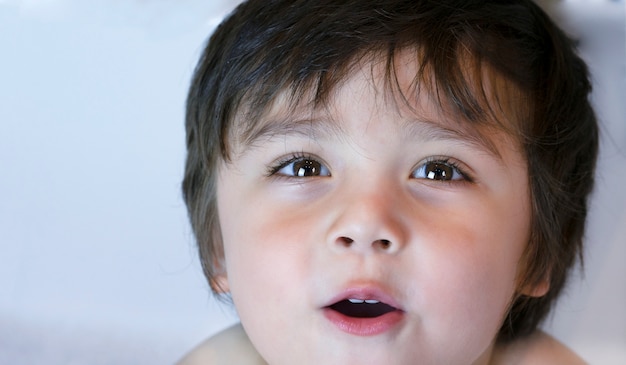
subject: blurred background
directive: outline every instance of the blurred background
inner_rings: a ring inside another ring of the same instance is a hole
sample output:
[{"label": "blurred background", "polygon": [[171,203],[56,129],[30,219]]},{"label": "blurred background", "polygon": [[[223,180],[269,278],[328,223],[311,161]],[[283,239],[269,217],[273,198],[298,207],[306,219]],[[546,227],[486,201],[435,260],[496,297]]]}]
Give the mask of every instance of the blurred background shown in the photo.
[{"label": "blurred background", "polygon": [[[184,163],[184,102],[190,77],[208,34],[238,2],[230,0],[92,0],[0,0],[0,364],[171,364],[199,342],[237,320],[232,309],[214,301],[201,272],[179,187]],[[592,364],[626,364],[626,150],[626,5],[624,1],[562,0],[545,4],[568,32],[580,40],[582,54],[591,67],[595,88],[593,99],[602,124],[602,151],[589,225],[584,273],[577,273],[545,329],[577,351]]]}]

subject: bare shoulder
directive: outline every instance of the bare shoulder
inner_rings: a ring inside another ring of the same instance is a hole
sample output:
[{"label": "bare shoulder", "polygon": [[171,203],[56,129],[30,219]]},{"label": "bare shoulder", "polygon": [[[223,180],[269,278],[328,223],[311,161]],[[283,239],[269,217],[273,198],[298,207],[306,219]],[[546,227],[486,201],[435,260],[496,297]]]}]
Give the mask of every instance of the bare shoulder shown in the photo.
[{"label": "bare shoulder", "polygon": [[225,365],[230,364],[253,365],[267,365],[258,354],[250,342],[243,328],[239,324],[231,327],[219,333],[203,342],[194,349],[176,364],[179,365]]},{"label": "bare shoulder", "polygon": [[538,331],[527,337],[502,346],[497,346],[492,363],[493,364],[541,365],[563,364],[574,365],[583,365],[587,363],[569,348],[553,337],[541,331]]}]

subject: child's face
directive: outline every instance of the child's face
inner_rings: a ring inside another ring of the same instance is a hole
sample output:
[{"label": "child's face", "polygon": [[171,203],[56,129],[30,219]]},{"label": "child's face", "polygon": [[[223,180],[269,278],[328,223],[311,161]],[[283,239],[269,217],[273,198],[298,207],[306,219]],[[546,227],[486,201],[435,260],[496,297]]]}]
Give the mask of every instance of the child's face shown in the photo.
[{"label": "child's face", "polygon": [[[530,212],[526,165],[516,143],[502,132],[490,131],[472,137],[457,124],[444,121],[432,100],[420,96],[417,115],[401,104],[392,102],[381,79],[382,67],[366,65],[339,87],[328,108],[289,116],[280,101],[270,110],[267,121],[251,142],[238,145],[231,164],[221,165],[218,183],[218,211],[223,237],[226,275],[221,279],[231,294],[241,321],[255,347],[270,364],[411,364],[453,364],[482,363],[487,361],[495,337],[510,304],[517,292],[522,254],[529,239]],[[414,67],[402,64],[399,83],[405,86],[412,80]],[[377,301],[387,304],[350,303],[349,299]],[[520,290],[534,296],[538,288]]]}]

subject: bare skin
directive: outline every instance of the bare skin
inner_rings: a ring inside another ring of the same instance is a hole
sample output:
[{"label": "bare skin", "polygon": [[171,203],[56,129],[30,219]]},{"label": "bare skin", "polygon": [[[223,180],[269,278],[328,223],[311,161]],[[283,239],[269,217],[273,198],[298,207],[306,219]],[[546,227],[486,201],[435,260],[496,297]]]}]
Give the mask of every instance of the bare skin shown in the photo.
[{"label": "bare skin", "polygon": [[[532,335],[504,345],[500,344],[495,344],[493,355],[489,363],[493,365],[552,365],[556,364],[583,365],[587,363],[577,355],[573,351],[551,336],[541,331],[537,331]],[[241,325],[237,324],[223,331],[203,342],[183,358],[177,365],[229,365],[233,364],[244,365],[267,365],[254,348],[250,342]]]},{"label": "bare skin", "polygon": [[518,365],[533,364],[537,365],[560,364],[570,364],[575,365],[586,364],[586,362],[570,349],[560,342],[551,336],[541,331],[538,331],[530,336],[517,340],[505,345],[496,346],[491,362],[493,364],[503,364]]},{"label": "bare skin", "polygon": [[256,351],[249,340],[241,325],[239,324],[227,329],[208,339],[195,348],[180,361],[176,365],[200,365],[204,364],[219,365],[235,364],[242,365],[265,365],[267,364]]},{"label": "bare skin", "polygon": [[[530,286],[520,285],[520,262],[530,234],[531,213],[527,166],[520,148],[503,130],[468,130],[439,112],[436,99],[423,95],[413,108],[389,102],[381,95],[384,65],[366,62],[338,89],[329,108],[284,116],[290,108],[278,102],[263,122],[271,132],[253,142],[236,144],[237,155],[227,164],[220,165],[217,186],[217,203],[224,249],[224,274],[216,278],[222,291],[229,292],[243,325],[231,328],[202,344],[180,364],[414,364],[488,365],[493,364],[579,364],[584,363],[562,344],[541,332],[505,345],[496,343],[496,336],[511,301],[519,294],[540,298],[550,289],[546,281]],[[331,305],[351,299],[390,303],[394,313],[375,321],[352,320],[359,317],[340,314]],[[399,62],[398,83],[410,85],[418,65],[409,59]],[[439,180],[432,165],[447,167],[446,181]]]}]

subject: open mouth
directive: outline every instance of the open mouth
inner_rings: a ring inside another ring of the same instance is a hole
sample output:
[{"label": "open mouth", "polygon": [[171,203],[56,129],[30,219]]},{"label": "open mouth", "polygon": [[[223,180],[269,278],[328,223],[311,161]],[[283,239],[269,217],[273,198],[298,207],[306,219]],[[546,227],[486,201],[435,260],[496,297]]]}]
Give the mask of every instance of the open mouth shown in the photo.
[{"label": "open mouth", "polygon": [[391,332],[400,327],[406,317],[405,312],[397,303],[393,296],[389,294],[380,286],[375,285],[361,286],[356,285],[345,290],[329,301],[327,305],[322,308],[325,318],[336,328],[345,333],[358,336],[373,336]]},{"label": "open mouth", "polygon": [[353,299],[342,300],[327,307],[348,317],[359,318],[375,318],[397,310],[398,309],[385,303],[375,300]]},{"label": "open mouth", "polygon": [[404,319],[404,311],[380,300],[376,299],[368,299],[352,298],[348,297],[347,299],[341,299],[334,303],[324,307],[324,313],[327,319],[342,331],[352,335],[365,336],[369,336],[378,335],[389,331],[396,327]]}]

